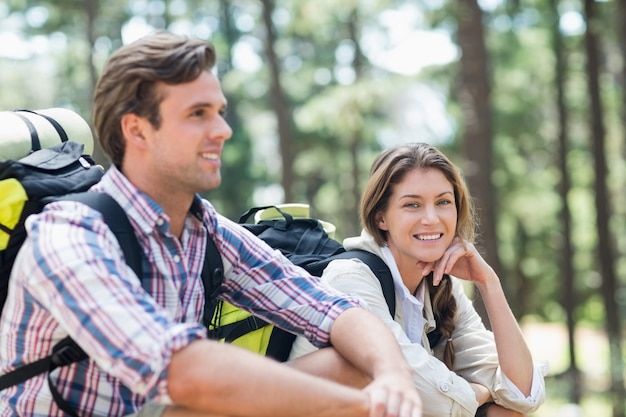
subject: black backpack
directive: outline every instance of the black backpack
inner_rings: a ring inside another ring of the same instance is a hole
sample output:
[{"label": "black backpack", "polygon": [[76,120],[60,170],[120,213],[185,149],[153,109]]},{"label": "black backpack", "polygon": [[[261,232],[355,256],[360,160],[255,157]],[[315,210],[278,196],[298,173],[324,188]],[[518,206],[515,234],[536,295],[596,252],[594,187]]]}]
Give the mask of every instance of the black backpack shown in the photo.
[{"label": "black backpack", "polygon": [[[297,218],[275,206],[254,207],[242,215],[238,223],[263,240],[273,248],[279,250],[293,263],[304,268],[312,275],[319,276],[330,262],[337,259],[348,259],[357,258],[363,261],[374,273],[380,282],[391,316],[395,316],[395,293],[393,281],[389,268],[381,258],[367,251],[357,250],[346,251],[340,243],[328,236],[320,220],[312,218]],[[296,336],[270,324],[264,320],[244,312],[225,302],[219,301],[209,330],[211,337],[229,343],[233,343],[281,361],[287,361]],[[249,223],[249,218],[259,211],[272,208],[276,210],[284,217],[281,219],[263,220],[258,223]]]}]

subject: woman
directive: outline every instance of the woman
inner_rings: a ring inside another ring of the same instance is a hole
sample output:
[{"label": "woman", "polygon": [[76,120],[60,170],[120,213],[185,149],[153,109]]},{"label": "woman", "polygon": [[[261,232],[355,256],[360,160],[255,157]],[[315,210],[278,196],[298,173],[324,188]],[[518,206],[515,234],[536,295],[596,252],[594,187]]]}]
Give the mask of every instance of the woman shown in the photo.
[{"label": "woman", "polygon": [[[397,305],[395,317],[391,317],[377,279],[363,263],[355,259],[333,261],[324,272],[323,280],[335,288],[359,295],[374,313],[392,330],[414,371],[414,382],[423,397],[423,417],[456,416],[523,416],[536,410],[545,398],[543,375],[535,365],[517,322],[508,305],[499,278],[478,252],[473,244],[474,232],[474,215],[470,196],[459,171],[439,150],[427,144],[418,143],[403,145],[384,151],[374,161],[361,203],[361,218],[364,228],[361,236],[345,239],[344,246],[348,249],[363,249],[378,255],[389,265],[394,279]],[[462,280],[473,283],[479,292],[486,308],[493,331],[488,332],[464,291]],[[302,338],[297,338],[290,358],[296,358],[315,349]],[[438,324],[440,337],[430,344],[428,335]]]}]

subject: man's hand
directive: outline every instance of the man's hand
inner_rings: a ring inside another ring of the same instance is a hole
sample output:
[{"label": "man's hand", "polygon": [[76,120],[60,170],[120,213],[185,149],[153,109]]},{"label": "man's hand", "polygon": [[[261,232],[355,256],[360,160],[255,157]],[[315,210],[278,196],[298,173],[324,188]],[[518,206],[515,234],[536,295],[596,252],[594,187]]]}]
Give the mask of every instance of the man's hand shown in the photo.
[{"label": "man's hand", "polygon": [[413,371],[406,361],[395,338],[383,322],[371,313],[361,308],[352,308],[339,315],[331,330],[331,343],[344,358],[364,374],[372,378],[372,382],[364,388],[364,392],[370,397],[370,410],[369,417],[421,417],[421,401],[413,380]]},{"label": "man's hand", "polygon": [[414,383],[412,379],[403,374],[391,374],[383,376],[377,378],[363,390],[369,395],[371,403],[369,417],[422,417],[422,403],[417,391],[414,387]]}]

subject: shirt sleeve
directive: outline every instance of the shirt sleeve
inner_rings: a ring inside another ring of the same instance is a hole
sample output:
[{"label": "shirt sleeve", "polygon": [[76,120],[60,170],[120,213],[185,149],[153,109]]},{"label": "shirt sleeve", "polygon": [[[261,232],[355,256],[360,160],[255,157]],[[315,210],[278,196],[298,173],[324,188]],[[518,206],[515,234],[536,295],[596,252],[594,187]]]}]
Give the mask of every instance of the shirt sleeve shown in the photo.
[{"label": "shirt sleeve", "polygon": [[543,373],[539,364],[534,364],[531,394],[527,397],[504,375],[499,365],[495,343],[492,332],[486,329],[481,319],[464,291],[462,283],[453,277],[454,295],[457,302],[457,318],[453,335],[455,354],[454,370],[468,380],[486,386],[490,391],[494,402],[504,407],[526,414],[530,413],[538,409],[545,399],[545,389]]},{"label": "shirt sleeve", "polygon": [[265,319],[281,328],[304,337],[317,347],[329,345],[330,330],[337,317],[347,309],[359,306],[359,299],[348,296],[322,283],[319,277],[312,276],[303,269],[291,263],[287,258],[241,226],[221,216],[217,228],[216,239],[224,259],[225,278],[222,290],[222,298],[232,304]]},{"label": "shirt sleeve", "polygon": [[[115,236],[104,223],[100,214],[84,205],[64,202],[50,204],[42,214],[27,220],[29,238],[21,252],[21,265],[31,265],[33,269],[17,275],[17,285],[22,285],[25,293],[34,300],[34,309],[48,312],[58,324],[55,334],[60,338],[69,335],[104,372],[120,380],[136,392],[149,397],[162,396],[166,393],[167,367],[173,353],[197,339],[207,337],[204,329],[196,323],[175,323],[170,316],[142,287],[139,279],[125,263]],[[62,204],[73,204],[70,210]],[[50,239],[43,236],[55,236],[59,238]],[[59,340],[50,340],[52,345]],[[37,339],[42,335],[33,335]]]}]

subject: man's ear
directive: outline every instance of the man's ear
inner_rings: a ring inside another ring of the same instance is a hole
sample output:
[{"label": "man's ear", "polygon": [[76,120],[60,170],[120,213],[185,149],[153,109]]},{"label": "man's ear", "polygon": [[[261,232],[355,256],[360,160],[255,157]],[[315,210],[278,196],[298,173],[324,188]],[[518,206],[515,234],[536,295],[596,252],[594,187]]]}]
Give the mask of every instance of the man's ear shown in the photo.
[{"label": "man's ear", "polygon": [[132,143],[134,146],[143,147],[145,146],[146,133],[146,129],[149,124],[147,120],[133,113],[128,113],[123,115],[120,122],[121,124],[121,128],[124,139],[127,141],[127,145]]}]

